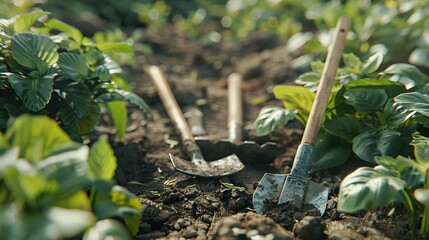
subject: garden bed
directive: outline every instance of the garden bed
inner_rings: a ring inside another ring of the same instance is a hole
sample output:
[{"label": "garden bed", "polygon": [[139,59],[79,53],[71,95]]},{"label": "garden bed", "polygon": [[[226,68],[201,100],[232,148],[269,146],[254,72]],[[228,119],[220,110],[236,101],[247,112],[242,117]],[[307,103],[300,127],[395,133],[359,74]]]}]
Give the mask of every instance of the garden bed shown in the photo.
[{"label": "garden bed", "polygon": [[[131,109],[127,131],[122,141],[117,141],[107,118],[94,134],[109,133],[111,137],[111,142],[118,160],[118,167],[115,178],[119,184],[126,187],[139,197],[144,206],[144,211],[137,239],[252,239],[291,239],[295,238],[308,239],[414,239],[411,230],[411,221],[404,207],[398,204],[391,204],[373,211],[363,212],[351,215],[337,212],[336,207],[339,184],[344,177],[364,162],[350,159],[346,165],[321,172],[310,171],[310,179],[329,187],[330,192],[326,213],[320,218],[310,212],[300,211],[290,206],[279,205],[264,215],[256,214],[252,205],[252,195],[256,185],[265,172],[278,173],[289,173],[297,147],[300,141],[303,128],[298,122],[293,122],[266,138],[256,138],[252,128],[253,123],[263,105],[281,105],[280,101],[274,99],[271,92],[273,86],[279,84],[292,84],[297,74],[290,69],[290,62],[295,58],[281,50],[285,48],[275,36],[262,33],[253,34],[241,44],[229,44],[225,43],[204,47],[199,42],[190,40],[176,34],[174,29],[166,28],[163,32],[155,34],[143,32],[141,40],[152,47],[154,54],[149,56],[138,55],[136,58],[139,66],[160,65],[164,70],[182,109],[194,105],[197,99],[207,100],[207,104],[200,107],[204,115],[204,125],[210,138],[215,140],[227,137],[227,95],[226,76],[232,72],[240,72],[244,78],[244,106],[245,138],[262,142],[269,140],[277,143],[284,151],[272,162],[247,162],[243,159],[246,169],[235,175],[218,179],[206,179],[191,177],[175,171],[170,162],[168,153],[184,157],[180,149],[180,137],[169,120],[165,110],[147,76],[143,71],[134,73],[135,91],[147,101],[153,112],[154,120],[147,120],[142,112]],[[256,98],[265,100],[259,105],[255,105]],[[256,238],[257,234],[267,238]]]}]

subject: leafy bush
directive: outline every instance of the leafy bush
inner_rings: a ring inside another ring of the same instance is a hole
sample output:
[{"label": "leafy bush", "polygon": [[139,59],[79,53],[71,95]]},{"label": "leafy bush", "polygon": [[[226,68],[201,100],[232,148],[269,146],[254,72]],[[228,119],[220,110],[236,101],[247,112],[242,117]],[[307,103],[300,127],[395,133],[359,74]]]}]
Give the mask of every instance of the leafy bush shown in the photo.
[{"label": "leafy bush", "polygon": [[[37,11],[10,19],[1,19],[0,24],[0,129],[4,129],[9,119],[13,118],[25,113],[41,115],[47,115],[59,122],[64,130],[75,139],[79,139],[81,135],[89,133],[98,123],[100,116],[100,106],[107,107],[117,129],[119,138],[123,136],[127,117],[125,101],[134,104],[142,110],[150,117],[150,109],[142,99],[132,92],[124,90],[124,81],[119,75],[122,67],[109,56],[122,53],[133,54],[133,48],[124,42],[110,42],[94,41],[86,37],[77,29],[56,19],[50,19],[46,21],[37,21],[48,16],[46,12]],[[49,34],[53,31],[57,34]]]},{"label": "leafy bush", "polygon": [[[83,236],[83,239],[105,239],[109,237],[117,239],[129,239],[129,233],[136,234],[141,216],[142,207],[137,198],[125,188],[118,186],[112,178],[116,168],[116,159],[106,137],[102,136],[90,147],[74,142],[59,127],[53,120],[45,116],[22,115],[16,119],[4,135],[0,131],[0,239],[70,239],[77,236]],[[120,222],[110,219],[114,217],[123,220],[128,228],[125,228]]]},{"label": "leafy bush", "polygon": [[[428,111],[429,77],[420,72],[415,66],[407,64],[393,64],[382,72],[376,72],[382,62],[383,55],[375,54],[363,62],[353,54],[343,54],[344,67],[338,69],[336,78],[327,109],[326,115],[315,148],[314,159],[311,166],[315,169],[322,169],[334,167],[342,164],[349,158],[351,153],[368,162],[374,163],[374,157],[383,155],[395,157],[399,154],[407,155],[411,154],[412,150],[409,145],[412,139],[412,135],[427,128],[429,119]],[[275,97],[283,101],[286,110],[305,125],[308,117],[324,64],[320,62],[315,62],[311,64],[313,71],[300,75],[295,82],[304,86],[294,86],[278,85],[273,90]],[[264,133],[274,130],[273,125],[279,127],[284,126],[284,121],[277,125],[263,117],[263,110],[254,123],[257,132]]]}]

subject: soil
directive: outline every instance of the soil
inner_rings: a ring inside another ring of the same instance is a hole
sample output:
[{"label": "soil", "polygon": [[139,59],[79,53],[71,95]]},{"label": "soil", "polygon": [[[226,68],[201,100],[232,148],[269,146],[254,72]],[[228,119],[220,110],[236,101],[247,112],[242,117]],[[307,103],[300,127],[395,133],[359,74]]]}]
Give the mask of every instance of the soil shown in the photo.
[{"label": "soil", "polygon": [[118,167],[115,177],[118,184],[125,186],[138,196],[144,207],[140,228],[135,239],[322,239],[416,239],[411,230],[411,221],[406,211],[401,205],[393,204],[383,208],[351,215],[337,212],[336,207],[338,190],[341,179],[362,163],[352,160],[338,168],[321,172],[309,171],[310,180],[329,187],[330,192],[326,212],[321,216],[311,208],[301,210],[289,204],[274,205],[266,214],[256,214],[252,204],[252,196],[258,182],[266,172],[288,174],[304,128],[298,122],[292,122],[275,133],[263,138],[257,138],[251,125],[264,105],[282,105],[271,94],[272,87],[279,84],[291,84],[298,73],[292,71],[290,65],[292,60],[299,56],[299,52],[287,53],[284,44],[274,35],[257,32],[250,35],[246,41],[240,44],[226,43],[204,46],[198,41],[185,38],[170,28],[165,28],[161,33],[143,31],[140,41],[152,47],[153,55],[137,54],[136,59],[139,66],[158,65],[163,69],[182,109],[197,105],[203,113],[203,122],[209,140],[216,141],[227,137],[227,94],[226,78],[232,71],[242,74],[244,81],[244,139],[261,144],[268,141],[274,142],[280,150],[278,155],[273,158],[259,158],[243,157],[244,170],[232,176],[206,179],[189,176],[174,170],[168,154],[187,159],[181,150],[180,137],[169,119],[156,91],[143,70],[133,70],[136,93],[143,97],[152,109],[153,119],[149,120],[137,109],[129,106],[129,120],[126,134],[122,140],[117,139],[108,117],[104,117],[95,134],[108,133],[118,161]]}]

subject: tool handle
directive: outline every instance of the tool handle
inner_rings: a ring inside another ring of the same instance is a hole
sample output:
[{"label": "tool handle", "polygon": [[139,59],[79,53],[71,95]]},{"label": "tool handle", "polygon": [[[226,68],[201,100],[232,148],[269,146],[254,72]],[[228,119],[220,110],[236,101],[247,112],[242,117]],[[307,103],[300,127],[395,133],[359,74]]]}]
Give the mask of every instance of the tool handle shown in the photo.
[{"label": "tool handle", "polygon": [[325,63],[320,82],[313,105],[310,112],[309,119],[306,125],[301,143],[307,143],[314,145],[318,135],[329,97],[331,92],[335,77],[342,55],[347,35],[350,25],[350,20],[346,17],[342,17],[338,20],[334,35],[333,41],[330,45],[327,58]]},{"label": "tool handle", "polygon": [[242,142],[243,138],[242,133],[243,123],[242,88],[242,78],[240,74],[236,73],[233,73],[228,76],[228,130],[229,134],[228,137],[230,142],[237,144]]},{"label": "tool handle", "polygon": [[149,76],[156,88],[159,94],[165,108],[170,118],[173,122],[177,129],[181,133],[182,142],[186,142],[190,141],[191,143],[195,143],[192,133],[180,108],[164,75],[162,71],[159,67],[155,66],[150,66],[148,69]]}]

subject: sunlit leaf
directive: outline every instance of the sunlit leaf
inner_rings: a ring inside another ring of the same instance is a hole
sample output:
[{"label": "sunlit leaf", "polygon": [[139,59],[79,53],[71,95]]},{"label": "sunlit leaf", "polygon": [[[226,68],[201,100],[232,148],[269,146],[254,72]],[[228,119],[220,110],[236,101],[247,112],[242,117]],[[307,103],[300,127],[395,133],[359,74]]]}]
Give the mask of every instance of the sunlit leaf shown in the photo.
[{"label": "sunlit leaf", "polygon": [[399,104],[394,104],[394,101],[390,98],[385,105],[383,113],[386,120],[386,124],[392,127],[395,127],[403,123],[409,119],[414,113],[414,112],[404,108],[401,109]]},{"label": "sunlit leaf", "polygon": [[13,24],[13,28],[16,33],[27,31],[28,31],[31,26],[42,16],[46,16],[48,13],[49,12],[37,11],[33,11],[33,12],[26,14],[22,14],[17,16]]},{"label": "sunlit leaf", "polygon": [[380,66],[383,61],[384,55],[380,52],[377,53],[371,56],[363,63],[362,68],[362,74],[366,74],[375,72]]},{"label": "sunlit leaf", "polygon": [[124,240],[129,240],[131,236],[129,236],[128,232],[123,226],[123,225],[116,221],[111,219],[107,219],[99,221],[97,223],[84,233],[83,240],[103,240],[107,239]]},{"label": "sunlit leaf", "polygon": [[105,105],[112,119],[114,124],[117,131],[117,135],[119,139],[122,139],[126,129],[127,119],[127,110],[124,102],[120,101],[112,101],[105,103]]},{"label": "sunlit leaf", "polygon": [[18,33],[13,35],[11,46],[12,54],[13,59],[21,65],[31,69],[36,70],[42,74],[46,74],[50,66],[51,66],[57,62],[59,58],[59,55],[56,48],[56,44],[47,36],[39,35],[32,33]]},{"label": "sunlit leaf", "polygon": [[282,101],[286,109],[291,110],[298,110],[299,119],[304,125],[307,121],[315,96],[315,94],[304,87],[296,86],[277,85],[273,90],[273,92],[276,98]]},{"label": "sunlit leaf", "polygon": [[38,78],[28,78],[18,74],[14,74],[7,79],[11,85],[26,107],[28,109],[35,112],[40,110],[44,108],[50,100],[53,89],[53,75],[48,75],[42,76]]},{"label": "sunlit leaf", "polygon": [[388,174],[387,171],[382,171],[383,167],[379,166],[374,168],[364,167],[359,168],[344,178],[340,186],[340,190],[338,200],[338,211],[350,213],[362,210],[369,210],[379,206],[385,205],[394,200],[394,199],[398,192],[404,188],[406,183],[398,177]]},{"label": "sunlit leaf", "polygon": [[425,207],[429,207],[429,189],[427,189],[419,188],[414,191],[414,196],[416,199],[418,201],[424,205]]},{"label": "sunlit leaf", "polygon": [[279,107],[270,106],[272,107],[265,107],[261,110],[254,123],[254,127],[257,135],[259,136],[263,136],[275,131],[284,126],[291,120],[295,118],[294,117],[298,110],[289,110]]},{"label": "sunlit leaf", "polygon": [[411,54],[409,58],[409,62],[413,64],[425,67],[429,67],[429,48],[416,48]]},{"label": "sunlit leaf", "polygon": [[96,46],[98,49],[107,54],[112,53],[119,53],[117,52],[123,53],[134,54],[134,49],[130,45],[125,42],[103,42],[101,43],[97,43]]},{"label": "sunlit leaf", "polygon": [[76,42],[80,44],[82,40],[83,36],[81,32],[76,28],[72,26],[57,19],[50,19],[44,24],[52,29],[53,29],[61,31],[65,33]]},{"label": "sunlit leaf", "polygon": [[88,161],[89,165],[89,174],[91,178],[96,179],[102,179],[107,180],[111,179],[114,175],[117,165],[116,158],[114,154],[112,149],[109,144],[106,135],[101,135],[98,139],[91,147],[90,153]]},{"label": "sunlit leaf", "polygon": [[415,145],[415,149],[414,154],[417,162],[424,163],[428,163],[429,165],[429,143],[427,142],[423,142],[425,143],[420,143]]},{"label": "sunlit leaf", "polygon": [[152,116],[150,108],[142,98],[141,98],[137,95],[135,93],[123,90],[118,90],[118,89],[113,92],[100,95],[96,100],[102,103],[113,101],[121,100],[122,101],[127,101],[132,104],[136,106],[141,110],[150,118],[152,118]]},{"label": "sunlit leaf", "polygon": [[415,111],[428,117],[429,117],[429,95],[418,92],[410,92],[408,93],[404,93],[399,95],[394,98],[395,103],[399,105],[402,108],[409,111]]},{"label": "sunlit leaf", "polygon": [[345,68],[349,71],[353,73],[360,74],[362,71],[362,67],[363,63],[361,61],[357,56],[352,53],[345,53],[344,55],[343,53],[343,58],[342,58],[344,62]]}]

